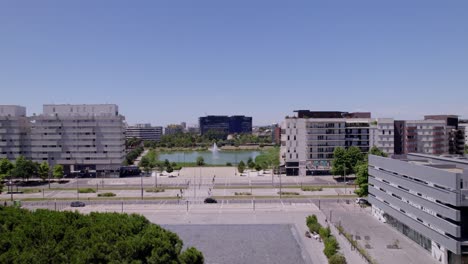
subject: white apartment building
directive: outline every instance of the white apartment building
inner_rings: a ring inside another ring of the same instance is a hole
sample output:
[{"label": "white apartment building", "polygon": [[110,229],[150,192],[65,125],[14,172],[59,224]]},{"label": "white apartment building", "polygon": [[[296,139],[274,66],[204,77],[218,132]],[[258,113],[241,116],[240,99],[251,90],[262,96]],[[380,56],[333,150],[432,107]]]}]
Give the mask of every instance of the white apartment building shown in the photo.
[{"label": "white apartment building", "polygon": [[391,118],[379,118],[372,121],[371,120],[369,132],[370,140],[370,147],[374,146],[378,148],[389,155],[394,155],[394,120]]},{"label": "white apartment building", "polygon": [[24,145],[25,145],[27,128],[28,124],[28,120],[26,116],[26,108],[21,106],[9,105],[0,105],[0,158],[6,158],[10,160],[14,160],[21,155],[25,155],[27,153],[23,153]]},{"label": "white apartment building", "polygon": [[346,148],[352,146],[358,147],[365,153],[369,151],[369,147],[370,113],[325,112],[313,112],[304,110],[296,111],[299,115],[292,117],[286,117],[285,121],[282,123],[281,148],[280,152],[282,163],[285,167],[287,176],[327,174],[331,168],[334,149],[338,147]]},{"label": "white apartment building", "polygon": [[48,161],[51,165],[58,164],[64,165],[66,174],[79,175],[100,175],[118,172],[125,155],[125,134],[124,117],[118,113],[118,105],[108,104],[98,104],[94,105],[43,105],[43,114],[31,117],[30,144],[30,158],[37,162]]}]

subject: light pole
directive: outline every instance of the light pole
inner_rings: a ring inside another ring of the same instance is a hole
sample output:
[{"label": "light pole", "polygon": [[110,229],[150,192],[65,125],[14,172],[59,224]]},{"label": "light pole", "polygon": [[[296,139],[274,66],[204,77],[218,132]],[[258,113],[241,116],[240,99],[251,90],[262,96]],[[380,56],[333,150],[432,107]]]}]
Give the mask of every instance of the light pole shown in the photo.
[{"label": "light pole", "polygon": [[141,186],[141,198],[143,201],[143,176],[140,172]]},{"label": "light pole", "polygon": [[79,200],[79,189],[78,176],[76,176],[76,181],[77,195],[77,200]]}]

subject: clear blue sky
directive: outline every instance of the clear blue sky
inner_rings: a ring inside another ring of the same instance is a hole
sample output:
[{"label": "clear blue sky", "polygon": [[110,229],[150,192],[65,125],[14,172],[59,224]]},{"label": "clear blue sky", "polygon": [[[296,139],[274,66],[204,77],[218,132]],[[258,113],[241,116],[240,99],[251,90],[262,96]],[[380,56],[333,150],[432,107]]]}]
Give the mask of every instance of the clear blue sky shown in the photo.
[{"label": "clear blue sky", "polygon": [[334,1],[218,1],[122,1],[110,0],[88,1],[35,1],[0,1],[0,104],[19,104],[27,107],[29,114],[41,112],[43,103],[117,103],[129,123],[146,122],[163,125],[182,122],[197,123],[197,117],[207,114],[243,114],[253,116],[255,124],[267,124],[280,121],[295,109],[360,111],[372,111],[375,117],[420,118],[425,114],[459,114],[468,118],[468,1],[393,0],[389,1]]}]

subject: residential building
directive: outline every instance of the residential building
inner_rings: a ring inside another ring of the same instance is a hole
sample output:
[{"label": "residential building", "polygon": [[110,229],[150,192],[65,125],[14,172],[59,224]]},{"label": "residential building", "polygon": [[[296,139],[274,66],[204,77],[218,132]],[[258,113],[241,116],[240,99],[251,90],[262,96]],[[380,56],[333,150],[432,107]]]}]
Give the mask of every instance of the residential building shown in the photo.
[{"label": "residential building", "polygon": [[395,126],[394,130],[395,134],[394,140],[395,148],[394,154],[420,153],[433,154],[455,154],[462,155],[464,148],[465,137],[464,129],[458,126],[458,117],[450,115],[433,115],[431,116],[425,116],[425,120],[401,120],[395,121]]},{"label": "residential building", "polygon": [[463,130],[464,136],[464,141],[465,145],[468,145],[468,120],[460,120],[459,127],[459,129]]},{"label": "residential building", "polygon": [[181,124],[169,124],[171,125],[166,126],[164,134],[167,135],[173,135],[177,134],[184,133],[184,126]]},{"label": "residential building", "polygon": [[163,127],[159,126],[151,126],[151,124],[146,123],[148,124],[136,124],[133,126],[127,126],[126,131],[126,138],[128,139],[135,138],[140,139],[144,141],[157,141],[159,142],[163,133]]},{"label": "residential building", "polygon": [[390,225],[414,241],[431,254],[438,262],[446,264],[458,263],[468,263],[468,160],[459,158],[451,158],[433,155],[411,153],[400,159],[387,158],[369,155],[369,201],[372,205],[372,213],[377,219]]},{"label": "residential building", "polygon": [[300,110],[296,112],[297,116],[286,118],[282,125],[281,144],[281,151],[282,163],[288,176],[328,174],[331,168],[331,162],[333,158],[333,152],[336,147],[340,147],[347,148],[353,146],[360,148],[362,152],[367,153],[370,145],[369,138],[371,117],[371,113],[354,113],[330,111],[326,112]]},{"label": "residential building", "polygon": [[29,134],[30,142],[29,150],[31,159],[38,162],[47,161],[52,165],[59,164],[63,165],[66,175],[86,176],[103,175],[110,173],[118,173],[125,155],[125,134],[124,117],[118,113],[118,105],[108,104],[78,105],[67,105],[43,105],[43,114],[31,117],[31,129]]},{"label": "residential building", "polygon": [[379,118],[373,120],[370,124],[369,132],[370,134],[370,147],[374,147],[374,146],[378,148],[389,155],[394,155],[394,139],[395,135],[394,130],[394,120],[390,118]]},{"label": "residential building", "polygon": [[199,126],[201,135],[204,135],[208,133],[212,133],[218,137],[222,138],[226,138],[230,134],[235,134],[252,133],[252,117],[240,116],[208,116],[204,117],[199,117]]},{"label": "residential building", "polygon": [[0,158],[6,158],[10,160],[14,160],[21,155],[28,155],[25,151],[25,145],[27,140],[26,135],[28,127],[28,120],[26,116],[26,108],[21,106],[11,105],[0,105]]}]

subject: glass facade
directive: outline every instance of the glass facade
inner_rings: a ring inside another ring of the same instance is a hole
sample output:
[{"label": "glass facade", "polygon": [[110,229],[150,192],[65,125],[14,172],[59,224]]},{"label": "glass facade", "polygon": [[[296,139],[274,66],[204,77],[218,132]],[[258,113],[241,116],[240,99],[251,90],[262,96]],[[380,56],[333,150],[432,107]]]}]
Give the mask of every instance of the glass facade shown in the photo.
[{"label": "glass facade", "polygon": [[397,219],[386,213],[384,213],[384,217],[389,225],[390,225],[409,238],[421,246],[428,251],[431,252],[432,248],[432,245],[431,240],[422,235],[401,222]]}]

